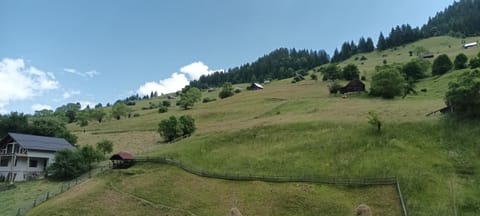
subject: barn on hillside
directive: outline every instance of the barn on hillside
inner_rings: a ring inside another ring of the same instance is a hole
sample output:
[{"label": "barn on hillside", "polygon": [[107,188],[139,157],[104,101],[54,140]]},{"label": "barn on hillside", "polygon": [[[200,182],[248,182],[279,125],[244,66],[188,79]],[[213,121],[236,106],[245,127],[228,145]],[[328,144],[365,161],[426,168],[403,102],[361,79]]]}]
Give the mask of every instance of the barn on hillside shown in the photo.
[{"label": "barn on hillside", "polygon": [[471,43],[467,43],[462,46],[466,49],[472,48],[477,46],[479,44],[477,42],[473,42]]},{"label": "barn on hillside", "polygon": [[365,84],[359,80],[357,79],[350,81],[347,85],[343,87],[339,90],[341,94],[343,94],[351,92],[364,92],[365,90]]},{"label": "barn on hillside", "polygon": [[247,90],[261,90],[265,88],[261,85],[257,83],[252,83],[248,88],[247,86]]},{"label": "barn on hillside", "polygon": [[110,159],[112,162],[112,168],[114,169],[118,169],[127,168],[133,165],[135,161],[135,160],[134,156],[129,153],[125,152],[119,152],[119,153],[112,155]]}]

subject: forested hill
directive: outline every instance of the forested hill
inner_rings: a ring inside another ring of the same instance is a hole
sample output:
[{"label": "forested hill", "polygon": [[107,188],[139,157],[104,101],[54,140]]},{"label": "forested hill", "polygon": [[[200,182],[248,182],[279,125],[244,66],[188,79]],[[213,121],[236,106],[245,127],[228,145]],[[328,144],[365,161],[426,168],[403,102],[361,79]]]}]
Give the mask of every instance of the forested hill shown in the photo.
[{"label": "forested hill", "polygon": [[461,37],[475,36],[480,35],[480,0],[462,0],[452,4],[442,12],[438,12],[435,17],[429,19],[428,23],[422,27],[422,32],[424,37],[429,37],[443,35],[447,35]]},{"label": "forested hill", "polygon": [[263,82],[264,80],[279,79],[283,79],[291,77],[298,73],[329,62],[329,55],[323,50],[318,51],[300,50],[283,48],[279,48],[264,56],[252,63],[248,63],[239,67],[232,68],[225,72],[216,72],[210,75],[202,76],[197,80],[191,82],[189,86],[206,89],[205,88],[220,86],[225,82],[237,83],[256,82]]},{"label": "forested hill", "polygon": [[[436,14],[433,18],[429,18],[428,22],[420,28],[418,27],[413,27],[408,24],[398,25],[392,28],[388,34],[383,34],[381,31],[378,38],[376,48],[379,50],[384,50],[400,46],[423,39],[435,36],[449,35],[455,37],[466,37],[480,35],[480,0],[461,0],[454,3],[443,11]],[[336,49],[332,57],[331,62],[335,63],[340,62],[349,58],[353,55],[359,53],[368,52],[373,49],[361,49],[362,38],[358,41],[358,45],[353,42],[344,42],[340,50]]]}]

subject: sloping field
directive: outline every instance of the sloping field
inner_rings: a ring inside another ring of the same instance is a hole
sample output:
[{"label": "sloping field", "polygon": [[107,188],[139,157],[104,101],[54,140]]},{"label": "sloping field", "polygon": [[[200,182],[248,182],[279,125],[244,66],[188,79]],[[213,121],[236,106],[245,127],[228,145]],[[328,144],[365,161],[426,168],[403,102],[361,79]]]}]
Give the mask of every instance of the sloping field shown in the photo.
[{"label": "sloping field", "polygon": [[370,206],[375,215],[401,215],[394,186],[383,186],[352,188],[314,184],[290,183],[240,182],[210,179],[195,176],[173,167],[154,164],[143,164],[127,170],[108,173],[83,184],[60,196],[32,210],[28,215],[192,215],[228,215],[230,209],[235,206],[245,215],[353,215],[355,209],[359,204],[366,203]]}]

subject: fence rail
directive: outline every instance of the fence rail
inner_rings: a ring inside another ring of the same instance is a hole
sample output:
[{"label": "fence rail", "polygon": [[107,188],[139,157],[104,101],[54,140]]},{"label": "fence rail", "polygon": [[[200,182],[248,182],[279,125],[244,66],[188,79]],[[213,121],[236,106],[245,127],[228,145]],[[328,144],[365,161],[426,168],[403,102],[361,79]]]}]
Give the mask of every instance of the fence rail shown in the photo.
[{"label": "fence rail", "polygon": [[71,188],[75,186],[84,182],[93,176],[97,175],[98,173],[102,173],[110,169],[108,165],[105,166],[100,166],[96,168],[91,170],[83,175],[76,178],[67,182],[64,182],[60,185],[59,186],[49,190],[47,192],[43,193],[30,202],[29,202],[22,207],[17,209],[16,216],[21,216],[26,215],[27,212],[33,208],[54,197],[67,191]]},{"label": "fence rail", "polygon": [[[402,193],[399,182],[397,177],[375,178],[353,178],[339,177],[313,176],[299,176],[295,177],[291,176],[277,176],[257,175],[238,173],[222,173],[207,171],[192,167],[173,159],[162,157],[139,157],[134,160],[138,163],[146,162],[172,165],[182,169],[192,174],[203,177],[227,180],[242,181],[258,181],[282,183],[293,182],[316,183],[337,185],[350,186],[362,186],[385,185],[394,185],[398,194],[403,216],[408,216],[406,205]],[[87,173],[82,176],[68,182],[63,183],[58,187],[39,196],[29,204],[21,208],[19,208],[16,215],[19,216],[25,215],[29,210],[53,197],[58,195],[68,190],[72,187],[84,182],[88,179],[97,174],[105,171],[110,168],[107,166],[101,166]]]},{"label": "fence rail", "polygon": [[243,181],[253,181],[276,182],[280,183],[293,182],[318,183],[326,184],[350,186],[392,185],[396,187],[396,191],[399,198],[400,205],[402,209],[402,216],[408,216],[408,213],[405,201],[402,194],[399,181],[397,177],[375,178],[355,178],[337,177],[315,176],[302,176],[298,177],[286,176],[275,176],[257,175],[237,173],[219,173],[203,170],[189,166],[179,161],[173,159],[162,157],[138,157],[134,162],[146,162],[166,164],[175,166],[195,175],[203,177],[228,180]]}]

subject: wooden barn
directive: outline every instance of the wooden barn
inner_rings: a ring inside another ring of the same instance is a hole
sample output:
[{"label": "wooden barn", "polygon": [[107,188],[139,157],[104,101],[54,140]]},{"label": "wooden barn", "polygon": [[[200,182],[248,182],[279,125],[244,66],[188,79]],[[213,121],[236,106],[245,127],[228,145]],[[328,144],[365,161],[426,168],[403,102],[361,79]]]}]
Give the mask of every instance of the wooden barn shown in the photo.
[{"label": "wooden barn", "polygon": [[118,169],[127,168],[133,165],[135,161],[135,160],[134,156],[129,153],[125,152],[119,152],[119,153],[112,155],[110,159],[112,162],[112,168],[114,169]]},{"label": "wooden barn", "polygon": [[252,83],[248,88],[247,86],[247,90],[261,90],[265,88],[261,85],[257,83]]},{"label": "wooden barn", "polygon": [[347,85],[343,87],[339,90],[341,94],[343,94],[351,92],[364,92],[365,90],[365,84],[359,80],[357,79],[350,81]]}]

